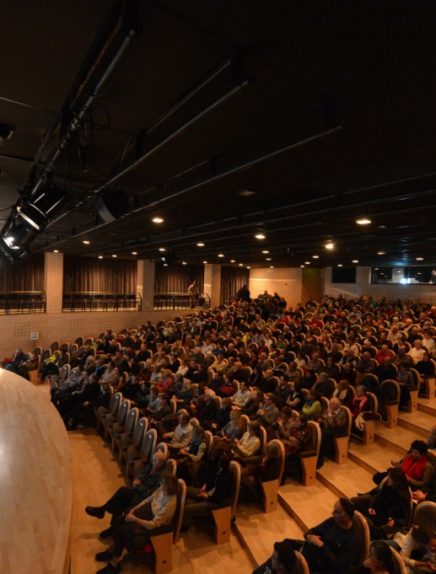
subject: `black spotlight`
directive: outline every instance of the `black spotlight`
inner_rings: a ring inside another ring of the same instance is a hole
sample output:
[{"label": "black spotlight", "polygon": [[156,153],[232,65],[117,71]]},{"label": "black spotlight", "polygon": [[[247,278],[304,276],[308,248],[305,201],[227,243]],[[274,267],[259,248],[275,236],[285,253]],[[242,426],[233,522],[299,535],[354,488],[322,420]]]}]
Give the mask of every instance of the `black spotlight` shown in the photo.
[{"label": "black spotlight", "polygon": [[49,185],[27,203],[21,205],[17,207],[18,213],[20,217],[36,230],[39,231],[45,227],[49,221],[50,217],[53,216],[54,212],[66,198],[66,196],[64,192],[53,185]]},{"label": "black spotlight", "polygon": [[106,224],[112,222],[127,213],[129,202],[129,198],[125,192],[117,190],[107,190],[99,197],[96,203],[96,207],[98,214]]}]

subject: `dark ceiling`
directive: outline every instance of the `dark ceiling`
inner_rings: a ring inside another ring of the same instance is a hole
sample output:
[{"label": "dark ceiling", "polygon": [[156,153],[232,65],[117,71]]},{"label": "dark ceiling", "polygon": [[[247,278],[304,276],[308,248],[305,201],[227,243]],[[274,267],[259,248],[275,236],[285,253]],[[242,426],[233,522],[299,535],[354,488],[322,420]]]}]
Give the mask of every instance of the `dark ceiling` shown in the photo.
[{"label": "dark ceiling", "polygon": [[[410,265],[423,256],[425,264],[436,264],[436,7],[434,2],[341,1],[177,0],[108,2],[104,0],[22,1],[7,0],[1,4],[0,125],[14,126],[14,133],[0,148],[0,215],[5,230],[16,214],[16,205],[31,202],[48,181],[65,191],[66,199],[45,228],[13,254],[56,249],[70,254],[133,256],[160,259],[159,247],[166,247],[169,261],[240,263],[247,265],[299,265],[310,259],[313,265],[349,264],[356,258],[361,264]],[[98,216],[95,200],[107,190],[125,191],[130,201],[127,214],[108,224]],[[354,221],[365,214],[373,223],[360,227]],[[331,238],[337,247],[330,253],[323,246]],[[160,226],[151,222],[155,215],[166,219]],[[255,240],[256,232],[264,232],[266,240]]]}]

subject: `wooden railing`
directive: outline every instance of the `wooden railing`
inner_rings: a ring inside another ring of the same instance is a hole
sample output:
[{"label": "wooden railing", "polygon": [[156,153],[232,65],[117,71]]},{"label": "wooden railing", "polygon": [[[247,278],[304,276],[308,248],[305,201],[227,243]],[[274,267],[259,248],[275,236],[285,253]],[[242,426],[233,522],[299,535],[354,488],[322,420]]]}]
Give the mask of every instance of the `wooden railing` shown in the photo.
[{"label": "wooden railing", "polygon": [[153,305],[154,309],[184,309],[196,307],[210,307],[210,299],[208,295],[204,294],[194,297],[192,297],[185,293],[154,293],[154,303]]}]

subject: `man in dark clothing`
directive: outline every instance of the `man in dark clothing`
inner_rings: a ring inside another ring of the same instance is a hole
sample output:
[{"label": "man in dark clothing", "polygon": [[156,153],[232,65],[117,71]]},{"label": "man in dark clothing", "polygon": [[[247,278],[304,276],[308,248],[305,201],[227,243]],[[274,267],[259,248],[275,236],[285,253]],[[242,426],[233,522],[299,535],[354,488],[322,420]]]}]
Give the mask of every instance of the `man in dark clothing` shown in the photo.
[{"label": "man in dark clothing", "polygon": [[213,485],[210,490],[206,491],[206,484],[199,489],[192,487],[187,487],[187,500],[184,511],[182,530],[187,531],[191,525],[193,517],[207,517],[211,515],[212,510],[230,505],[232,496],[232,476],[229,469],[230,459],[225,452],[220,456],[218,471]]},{"label": "man in dark clothing", "polygon": [[254,570],[252,574],[296,574],[298,570],[298,564],[291,540],[286,539],[282,541],[274,543],[274,550],[272,556],[264,563]]},{"label": "man in dark clothing", "polygon": [[105,538],[111,535],[113,525],[118,523],[121,517],[131,508],[132,508],[148,497],[160,487],[162,479],[162,474],[165,468],[166,459],[163,451],[157,450],[154,454],[150,463],[143,469],[138,477],[133,481],[132,488],[126,487],[120,487],[108,501],[104,505],[97,507],[87,506],[85,509],[86,513],[97,518],[102,519],[107,512],[112,515],[110,527],[101,532],[100,537]]},{"label": "man in dark clothing", "polygon": [[358,520],[354,518],[354,506],[347,498],[341,498],[334,504],[333,516],[308,531],[305,535],[305,542],[293,541],[293,549],[300,550],[307,560],[311,574],[330,574],[345,573],[353,566],[359,565],[363,554],[363,538]]}]

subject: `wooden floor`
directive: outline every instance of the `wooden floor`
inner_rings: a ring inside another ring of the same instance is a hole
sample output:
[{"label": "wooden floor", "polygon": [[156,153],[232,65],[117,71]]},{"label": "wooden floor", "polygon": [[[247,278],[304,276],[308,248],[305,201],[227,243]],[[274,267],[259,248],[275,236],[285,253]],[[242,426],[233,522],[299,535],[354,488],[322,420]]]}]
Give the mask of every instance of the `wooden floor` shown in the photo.
[{"label": "wooden floor", "polygon": [[[345,464],[340,466],[328,460],[318,473],[314,486],[306,487],[291,481],[279,489],[279,509],[269,514],[264,514],[258,507],[251,505],[239,505],[230,543],[217,547],[208,535],[193,529],[185,534],[173,549],[173,572],[177,574],[200,573],[212,574],[225,572],[247,574],[271,555],[273,543],[286,537],[301,538],[303,531],[330,516],[334,503],[339,496],[352,496],[372,487],[371,476],[377,470],[385,470],[392,459],[399,460],[414,438],[421,438],[427,430],[432,417],[430,409],[436,409],[436,398],[422,403],[426,411],[419,410],[416,417],[400,414],[404,423],[394,429],[389,429],[382,423],[377,424],[375,444],[367,446],[352,442],[350,448],[350,460]],[[93,430],[69,432],[72,464],[73,498],[73,515],[71,531],[71,574],[93,574],[101,565],[94,560],[94,555],[105,548],[105,544],[99,540],[98,533],[109,525],[109,519],[100,520],[90,517],[84,512],[85,505],[101,505],[116,489],[124,483],[110,450]],[[128,574],[136,574],[150,572],[145,565],[125,564],[122,571]]]},{"label": "wooden floor", "polygon": [[72,500],[71,491],[70,460],[68,435],[56,410],[42,393],[31,383],[4,369],[0,369],[0,517],[0,574],[64,574],[68,565],[68,550]]}]

